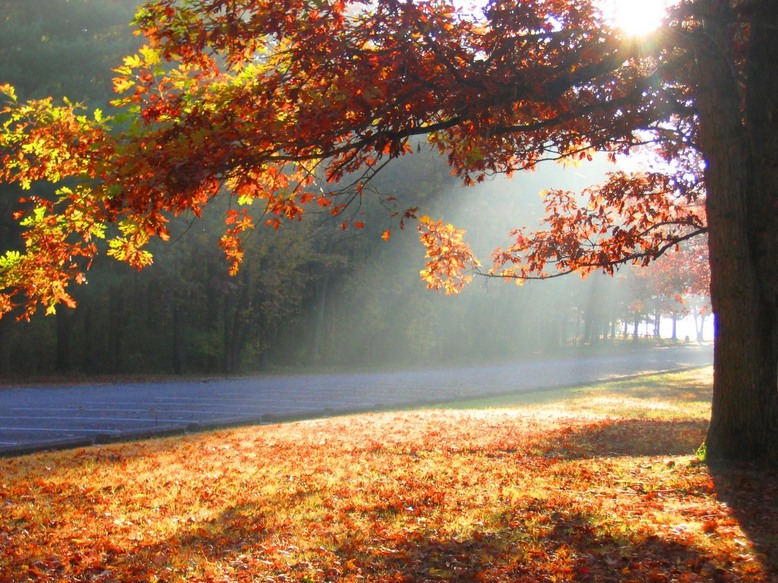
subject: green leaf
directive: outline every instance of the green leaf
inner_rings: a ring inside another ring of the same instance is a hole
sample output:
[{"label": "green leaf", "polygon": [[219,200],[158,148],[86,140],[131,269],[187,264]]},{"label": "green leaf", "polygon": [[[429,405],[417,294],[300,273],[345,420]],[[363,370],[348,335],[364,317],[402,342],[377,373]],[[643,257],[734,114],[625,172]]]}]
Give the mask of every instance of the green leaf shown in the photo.
[{"label": "green leaf", "polygon": [[46,214],[46,208],[42,206],[37,206],[34,210],[32,214],[25,217],[21,222],[20,220],[20,225],[26,227],[34,225],[41,222],[44,218]]},{"label": "green leaf", "polygon": [[21,262],[21,255],[18,251],[10,250],[0,257],[0,269],[7,270],[17,265]]}]

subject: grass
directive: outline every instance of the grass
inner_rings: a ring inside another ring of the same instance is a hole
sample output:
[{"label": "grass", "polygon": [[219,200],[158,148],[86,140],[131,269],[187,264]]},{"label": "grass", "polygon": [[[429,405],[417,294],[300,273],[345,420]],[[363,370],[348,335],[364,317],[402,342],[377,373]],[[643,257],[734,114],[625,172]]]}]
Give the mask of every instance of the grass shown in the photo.
[{"label": "grass", "polygon": [[0,460],[0,581],[687,581],[778,581],[778,476],[745,468],[716,474],[693,455],[704,438],[711,380],[710,368],[583,387],[451,405],[446,408],[370,414],[256,427]]}]

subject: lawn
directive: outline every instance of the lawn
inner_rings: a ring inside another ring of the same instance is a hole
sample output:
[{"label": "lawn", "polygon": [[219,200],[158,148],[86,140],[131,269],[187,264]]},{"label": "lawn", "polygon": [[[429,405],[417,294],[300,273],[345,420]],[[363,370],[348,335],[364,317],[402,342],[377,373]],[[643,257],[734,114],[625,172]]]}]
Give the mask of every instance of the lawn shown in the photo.
[{"label": "lawn", "polygon": [[771,581],[778,582],[778,474],[745,469],[713,472],[694,455],[704,438],[710,398],[710,368],[431,409],[367,414],[230,430],[0,460],[0,581]]}]

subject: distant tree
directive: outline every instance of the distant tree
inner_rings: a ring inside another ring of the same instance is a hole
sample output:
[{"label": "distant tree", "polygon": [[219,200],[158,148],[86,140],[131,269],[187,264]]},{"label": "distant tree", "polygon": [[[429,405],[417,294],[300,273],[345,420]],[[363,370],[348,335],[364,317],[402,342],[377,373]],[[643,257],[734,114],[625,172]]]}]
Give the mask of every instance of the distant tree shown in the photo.
[{"label": "distant tree", "polygon": [[[698,238],[685,242],[674,252],[668,253],[650,265],[646,270],[653,293],[658,314],[671,315],[674,325],[672,339],[676,339],[675,323],[677,318],[692,314],[697,320],[702,314],[710,312],[710,308],[705,309],[702,305],[698,306],[698,298],[707,298],[710,284],[709,262],[707,245]],[[696,339],[702,341],[701,330]],[[707,299],[704,304],[708,305]]]},{"label": "distant tree", "polygon": [[131,34],[132,30],[128,24],[138,3],[133,0],[0,0],[0,82],[13,85],[22,99],[41,98],[51,95],[66,95],[75,101],[88,100],[91,107],[105,107],[113,96],[111,71],[123,55],[140,47],[140,41]]},{"label": "distant tree", "polygon": [[[128,24],[134,13],[137,2],[133,0],[0,0],[0,84],[9,83],[15,87],[21,98],[41,98],[50,95],[66,95],[75,101],[89,102],[91,108],[106,107],[113,94],[111,70],[127,51],[135,51],[141,44]],[[19,224],[11,220],[12,211],[21,195],[19,185],[0,184],[0,243],[4,249],[19,248]],[[73,352],[70,340],[74,325],[73,314],[65,309],[57,312],[56,331],[56,367],[61,370],[70,368]],[[11,350],[19,333],[24,332],[7,319],[0,323],[0,372],[10,370]],[[36,190],[39,195],[53,196],[54,188],[37,185]]]},{"label": "distant tree", "polygon": [[[601,150],[614,158],[648,142],[670,163],[663,172],[613,173],[604,184],[587,192],[588,201],[559,190],[547,194],[548,228],[531,232],[516,231],[513,244],[495,254],[494,274],[517,278],[546,277],[570,271],[612,270],[624,262],[648,263],[688,239],[708,232],[712,299],[717,325],[712,418],[706,443],[709,460],[763,459],[775,445],[778,431],[778,290],[776,176],[778,77],[772,72],[778,59],[778,0],[686,0],[674,4],[661,28],[643,39],[627,38],[603,19],[594,1],[491,1],[482,13],[464,13],[443,0],[361,2],[344,0],[156,0],[142,6],[136,19],[150,44],[125,60],[114,83],[125,115],[121,121],[78,117],[71,107],[41,101],[7,106],[2,137],[4,180],[21,182],[78,177],[77,185],[52,200],[29,197],[23,216],[25,247],[2,258],[3,311],[20,302],[32,310],[40,302],[52,311],[58,302],[73,303],[66,286],[81,280],[107,224],[118,224],[120,234],[109,241],[109,254],[140,268],[152,259],[144,247],[152,236],[167,237],[167,214],[199,210],[226,185],[239,202],[262,201],[271,226],[302,217],[305,204],[317,204],[337,214],[364,195],[364,187],[387,160],[410,152],[412,136],[427,135],[467,184],[491,174],[531,168],[544,158],[586,158]],[[422,216],[421,225],[430,263],[425,275],[432,285],[457,291],[476,260],[457,229]],[[237,208],[230,212],[222,245],[236,270],[244,254],[238,236],[254,224],[250,216]],[[335,188],[333,183],[356,174],[355,189]],[[411,208],[397,217],[403,222],[416,214]]]}]

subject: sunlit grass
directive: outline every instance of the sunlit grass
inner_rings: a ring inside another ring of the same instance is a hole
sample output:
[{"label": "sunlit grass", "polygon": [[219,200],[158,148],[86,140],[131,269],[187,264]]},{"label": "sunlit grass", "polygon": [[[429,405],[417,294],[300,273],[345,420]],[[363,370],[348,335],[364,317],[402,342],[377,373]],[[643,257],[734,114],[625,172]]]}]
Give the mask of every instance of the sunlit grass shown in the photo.
[{"label": "sunlit grass", "polygon": [[710,389],[712,381],[712,367],[704,367],[679,372],[648,375],[580,387],[549,389],[527,393],[511,394],[494,398],[463,401],[447,405],[453,408],[472,408],[489,409],[509,407],[526,412],[533,411],[539,414],[552,415],[564,412],[579,415],[589,414],[600,417],[611,415],[647,418],[671,418],[679,416],[692,418],[707,419],[710,412]]},{"label": "sunlit grass", "polygon": [[776,565],[777,477],[744,470],[715,475],[692,455],[704,437],[710,386],[710,369],[465,404],[453,408],[380,413],[250,428],[0,460],[0,581],[155,581],[768,581]]}]

